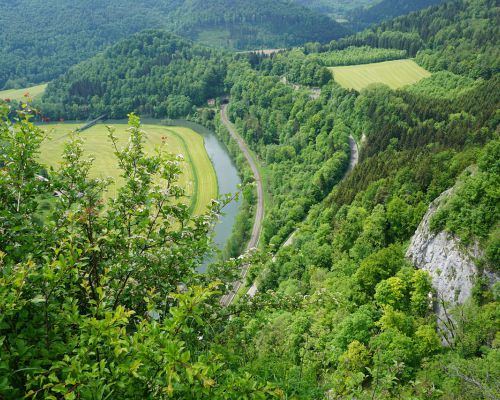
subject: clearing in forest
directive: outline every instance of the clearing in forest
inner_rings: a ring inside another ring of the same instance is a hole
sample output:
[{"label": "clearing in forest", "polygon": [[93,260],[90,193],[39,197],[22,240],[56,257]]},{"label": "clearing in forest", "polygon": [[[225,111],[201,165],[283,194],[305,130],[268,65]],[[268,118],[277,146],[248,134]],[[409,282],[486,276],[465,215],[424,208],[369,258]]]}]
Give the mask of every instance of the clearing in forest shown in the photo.
[{"label": "clearing in forest", "polygon": [[23,99],[27,95],[34,99],[42,96],[48,84],[39,85],[21,89],[12,89],[0,91],[0,99],[9,99],[12,101],[19,101]]},{"label": "clearing in forest", "polygon": [[[199,215],[205,212],[212,199],[216,199],[218,194],[218,186],[217,177],[211,161],[205,149],[203,137],[189,128],[146,124],[142,127],[145,132],[145,152],[152,153],[165,140],[165,151],[175,154],[182,154],[186,162],[181,166],[184,172],[179,179],[179,183],[187,192],[186,204],[189,204],[193,215]],[[95,158],[91,173],[95,177],[112,177],[114,182],[109,188],[105,199],[115,196],[122,180],[112,145],[108,137],[108,131],[105,124],[98,124],[81,133],[86,154]],[[65,123],[44,125],[43,128],[48,132],[49,138],[41,145],[41,163],[57,168],[60,163],[64,145],[69,140],[69,134],[83,124]],[[111,124],[116,129],[115,133],[119,140],[119,144],[125,145],[128,139],[127,124]]]},{"label": "clearing in forest", "polygon": [[397,89],[406,85],[413,84],[431,75],[428,71],[421,67],[412,60],[407,59],[359,65],[334,67],[329,68],[333,73],[335,81],[345,88],[354,89],[359,91],[371,84],[376,83],[382,83],[387,85],[393,89]]}]

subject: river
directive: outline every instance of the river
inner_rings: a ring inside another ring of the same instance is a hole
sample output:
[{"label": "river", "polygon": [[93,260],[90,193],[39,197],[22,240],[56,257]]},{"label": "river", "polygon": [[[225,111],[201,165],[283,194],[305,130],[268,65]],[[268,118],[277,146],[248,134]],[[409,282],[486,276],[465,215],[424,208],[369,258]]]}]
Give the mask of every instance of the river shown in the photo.
[{"label": "river", "polygon": [[[214,167],[217,176],[218,184],[218,190],[220,197],[225,194],[238,192],[238,186],[241,182],[238,171],[231,158],[224,146],[213,132],[206,128],[198,124],[189,121],[181,120],[176,120],[173,124],[188,127],[203,136],[205,147]],[[215,234],[214,241],[217,248],[221,250],[225,247],[226,243],[232,232],[233,228],[241,203],[241,198],[237,201],[233,201],[224,208],[223,213],[215,227]],[[204,272],[208,264],[216,258],[211,257],[204,262],[198,271]]]},{"label": "river", "polygon": [[[215,133],[206,128],[201,125],[185,120],[171,120],[171,126],[181,126],[189,128],[201,135],[204,139],[205,148],[212,163],[217,176],[219,197],[229,193],[233,194],[239,191],[238,186],[241,182],[238,171],[224,145],[220,142]],[[230,202],[224,209],[223,213],[215,227],[214,238],[214,242],[217,248],[221,250],[225,247],[226,243],[232,232],[235,221],[241,205],[241,200]],[[147,124],[160,125],[164,125],[161,120],[149,118],[142,118],[142,123]],[[208,264],[216,259],[216,255],[207,258],[199,268],[199,272],[204,272]],[[107,120],[103,123],[107,125],[120,124],[126,123],[126,120]],[[75,121],[71,121],[72,124],[85,124],[85,122]],[[50,128],[51,125],[42,125],[45,129]]]}]

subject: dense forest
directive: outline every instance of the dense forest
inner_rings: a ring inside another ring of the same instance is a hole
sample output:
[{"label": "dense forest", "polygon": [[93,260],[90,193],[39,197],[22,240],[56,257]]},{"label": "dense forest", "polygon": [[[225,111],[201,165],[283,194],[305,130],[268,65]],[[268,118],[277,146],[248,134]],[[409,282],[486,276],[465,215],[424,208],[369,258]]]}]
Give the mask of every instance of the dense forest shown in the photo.
[{"label": "dense forest", "polygon": [[152,28],[162,28],[212,45],[242,49],[261,47],[287,47],[310,41],[326,42],[344,35],[348,32],[334,21],[325,16],[285,0],[270,2],[262,0],[251,2],[241,0],[226,2],[212,0],[204,1],[155,0],[94,2],[87,0],[76,3],[66,0],[19,0],[15,1],[5,0],[0,3],[0,89],[24,87],[34,83],[47,82],[63,73],[71,66],[90,57],[106,47],[133,33]]},{"label": "dense forest", "polygon": [[208,99],[223,95],[228,58],[222,51],[211,49],[194,44],[190,41],[162,31],[146,31],[134,35],[109,48],[102,53],[72,68],[64,75],[49,84],[43,99],[43,111],[49,118],[83,119],[105,115],[111,118],[125,118],[129,112],[133,111],[143,115],[176,118],[193,112],[194,106],[202,106]]},{"label": "dense forest", "polygon": [[239,49],[264,48],[268,47],[275,48],[289,47],[312,41],[323,42],[345,36],[349,31],[326,16],[320,14],[300,6],[289,0],[282,0],[270,2],[266,0],[255,0],[251,2],[240,0],[223,0],[213,1],[191,0],[185,2],[172,14],[173,28],[176,33],[209,44],[218,44],[223,47]]},{"label": "dense forest", "polygon": [[388,19],[403,15],[437,4],[441,3],[445,0],[415,0],[411,1],[399,0],[294,0],[298,3],[306,7],[331,16],[344,25],[355,30],[359,30]]},{"label": "dense forest", "polygon": [[115,1],[97,2],[86,0],[76,2],[53,0],[22,0],[14,1],[6,0],[0,2],[0,24],[3,28],[0,32],[0,88],[10,88],[25,87],[34,83],[47,82],[65,72],[70,66],[88,58],[110,44],[133,33],[149,28],[162,27],[164,23],[162,19],[176,8],[176,1]]},{"label": "dense forest", "polygon": [[297,3],[309,8],[316,10],[319,12],[330,15],[335,18],[341,20],[346,20],[349,14],[350,10],[367,7],[377,2],[377,0],[295,0]]},{"label": "dense forest", "polygon": [[384,0],[376,2],[372,5],[368,7],[358,7],[348,13],[348,17],[351,26],[353,26],[357,30],[382,21],[403,15],[444,2],[444,0],[415,0],[411,1],[401,0]]},{"label": "dense forest", "polygon": [[[325,391],[331,390],[333,398],[481,398],[489,393],[498,394],[498,352],[495,336],[498,326],[498,287],[491,292],[480,285],[473,300],[453,312],[456,323],[452,331],[456,340],[449,349],[441,346],[442,339],[435,330],[436,318],[429,306],[427,295],[431,289],[429,277],[422,271],[415,270],[404,258],[404,250],[431,201],[454,184],[458,176],[466,182],[432,223],[435,229],[446,229],[469,243],[480,242],[486,250],[483,266],[498,272],[498,191],[498,165],[499,147],[496,112],[500,100],[498,96],[480,100],[479,93],[499,93],[499,81],[495,78],[467,96],[455,98],[451,106],[448,100],[430,102],[403,92],[392,92],[384,87],[374,88],[355,99],[355,120],[364,114],[367,119],[360,125],[348,123],[353,132],[362,127],[367,136],[360,165],[332,191],[325,202],[313,207],[294,240],[295,245],[279,251],[274,261],[265,262],[255,270],[259,289],[264,293],[252,303],[239,305],[239,318],[232,321],[227,330],[240,332],[234,340],[221,335],[221,341],[232,347],[227,352],[246,350],[245,362],[253,373],[260,371],[268,378],[272,376],[290,393],[300,398],[320,398]],[[466,168],[477,163],[480,171],[472,177]],[[467,110],[460,113],[450,113],[454,107]],[[281,209],[286,216],[286,203],[282,201]],[[296,192],[292,192],[289,200],[296,198]]]},{"label": "dense forest", "polygon": [[[413,399],[418,400],[500,398],[500,251],[500,134],[499,8],[494,0],[454,0],[386,22],[329,44],[307,43],[302,48],[271,54],[234,54],[205,47],[163,31],[145,31],[123,40],[98,55],[75,66],[49,85],[40,110],[53,118],[85,118],[95,114],[121,118],[132,111],[149,116],[188,116],[214,128],[229,148],[243,174],[245,206],[226,255],[237,256],[247,235],[254,197],[251,174],[217,114],[203,107],[208,98],[229,95],[229,116],[258,159],[266,185],[266,208],[260,247],[257,252],[212,264],[205,275],[196,273],[196,267],[210,249],[210,228],[228,199],[215,202],[205,215],[193,218],[180,200],[184,194],[176,181],[184,165],[178,157],[162,151],[148,157],[143,150],[144,134],[138,117],[130,113],[129,145],[115,150],[125,183],[116,198],[103,205],[101,198],[109,182],[89,177],[90,162],[81,151],[84,136],[70,135],[59,170],[48,170],[38,162],[37,153],[45,134],[30,121],[35,113],[30,103],[20,107],[0,102],[0,399],[30,398],[319,399]],[[472,248],[479,271],[467,302],[440,304],[433,275],[413,264],[407,254],[411,239],[437,198],[442,201],[428,221],[430,231],[454,239],[465,254]],[[397,59],[410,56],[434,74],[415,84],[395,90],[375,83],[359,92],[342,88],[326,67]],[[246,284],[255,283],[259,292],[253,297],[243,295],[227,308],[219,303],[245,262],[251,265]],[[360,146],[359,163],[348,171],[352,139]],[[54,207],[42,215],[42,202],[55,191],[64,194],[54,199]],[[445,317],[436,312],[438,304],[446,310]],[[294,232],[290,246],[281,245]]]}]

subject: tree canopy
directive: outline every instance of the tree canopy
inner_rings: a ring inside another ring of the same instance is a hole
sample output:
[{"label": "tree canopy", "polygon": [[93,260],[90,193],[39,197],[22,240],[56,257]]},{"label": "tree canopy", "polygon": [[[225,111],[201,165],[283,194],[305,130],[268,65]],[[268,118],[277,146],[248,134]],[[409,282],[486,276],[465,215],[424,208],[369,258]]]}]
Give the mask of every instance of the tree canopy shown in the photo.
[{"label": "tree canopy", "polygon": [[67,0],[27,0],[11,1],[0,1],[0,89],[21,88],[37,83],[50,81],[65,72],[71,66],[94,55],[108,46],[132,34],[147,29],[160,28],[193,39],[198,39],[213,46],[239,49],[288,47],[311,41],[327,42],[345,35],[349,32],[330,18],[286,0],[270,1],[261,0],[249,2],[242,0],[223,1],[215,0],[202,1],[154,0],[110,0],[103,2],[84,0],[77,3]]}]

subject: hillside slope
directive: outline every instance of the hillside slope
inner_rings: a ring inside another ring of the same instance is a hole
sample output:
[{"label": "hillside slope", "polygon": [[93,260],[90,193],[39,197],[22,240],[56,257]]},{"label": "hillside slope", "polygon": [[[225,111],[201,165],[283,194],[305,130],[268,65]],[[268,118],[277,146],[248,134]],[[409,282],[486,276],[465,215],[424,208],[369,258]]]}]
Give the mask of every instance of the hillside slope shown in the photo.
[{"label": "hillside slope", "polygon": [[221,0],[217,1],[189,0],[176,10],[171,18],[175,32],[195,40],[200,39],[208,44],[219,44],[225,47],[240,49],[268,47],[285,47],[298,45],[311,41],[323,42],[329,38],[338,38],[346,35],[348,31],[332,20],[325,16],[300,6],[289,0],[282,0],[270,2],[266,0],[255,0],[250,2],[243,0]]},{"label": "hillside slope", "polygon": [[351,11],[358,8],[364,7],[368,7],[371,5],[376,3],[381,0],[295,0],[295,2],[299,4],[322,13],[330,15],[336,19],[345,20],[348,16]]},{"label": "hillside slope", "polygon": [[224,91],[224,80],[229,58],[225,52],[197,45],[188,40],[163,31],[154,30],[138,33],[110,47],[102,53],[73,67],[65,74],[49,84],[43,98],[43,112],[53,119],[63,116],[67,119],[84,119],[104,114],[112,118],[124,118],[132,111],[144,115],[175,118],[189,114],[195,105],[200,106],[208,99],[221,95]]},{"label": "hillside slope", "polygon": [[433,5],[440,4],[446,0],[414,0],[410,1],[404,0],[382,0],[368,7],[360,8],[354,10],[349,13],[349,19],[352,25],[358,29],[389,19],[393,18],[426,8]]},{"label": "hillside slope", "polygon": [[222,1],[138,0],[110,0],[105,2],[57,0],[0,0],[0,88],[10,88],[25,87],[31,84],[49,81],[64,72],[71,66],[90,57],[107,46],[133,33],[150,28],[162,28],[216,45],[235,48],[264,47],[282,47],[300,44],[307,41],[327,41],[346,35],[346,30],[329,18],[285,0],[270,2],[262,0],[250,3],[242,0],[232,1]]}]

